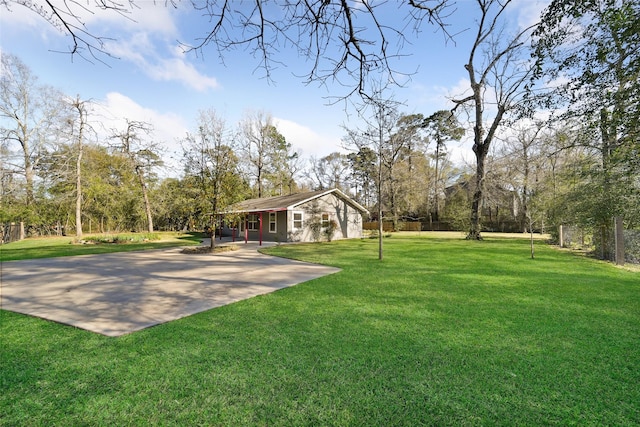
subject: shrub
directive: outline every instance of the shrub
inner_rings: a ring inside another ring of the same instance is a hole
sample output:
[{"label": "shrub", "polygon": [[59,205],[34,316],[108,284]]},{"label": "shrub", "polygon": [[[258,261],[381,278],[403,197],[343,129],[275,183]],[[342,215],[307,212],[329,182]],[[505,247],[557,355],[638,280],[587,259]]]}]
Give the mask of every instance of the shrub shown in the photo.
[{"label": "shrub", "polygon": [[331,242],[336,230],[338,229],[338,225],[336,221],[334,220],[330,220],[327,226],[323,231],[327,239],[327,241]]},{"label": "shrub", "polygon": [[125,234],[113,235],[109,234],[88,236],[74,240],[74,243],[88,244],[117,244],[138,243],[155,240],[161,240],[160,235],[156,233],[143,233],[137,234]]}]

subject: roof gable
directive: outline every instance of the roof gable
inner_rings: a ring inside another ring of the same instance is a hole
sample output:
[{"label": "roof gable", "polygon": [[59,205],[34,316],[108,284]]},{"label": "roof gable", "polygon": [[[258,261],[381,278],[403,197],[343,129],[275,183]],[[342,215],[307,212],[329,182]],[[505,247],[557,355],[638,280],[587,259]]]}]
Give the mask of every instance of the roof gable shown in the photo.
[{"label": "roof gable", "polygon": [[369,212],[362,206],[337,189],[331,189],[329,190],[321,190],[282,196],[251,199],[240,202],[226,208],[224,213],[240,213],[266,211],[278,211],[292,209],[300,205],[328,194],[334,193],[338,198],[342,199],[355,208],[363,213]]}]

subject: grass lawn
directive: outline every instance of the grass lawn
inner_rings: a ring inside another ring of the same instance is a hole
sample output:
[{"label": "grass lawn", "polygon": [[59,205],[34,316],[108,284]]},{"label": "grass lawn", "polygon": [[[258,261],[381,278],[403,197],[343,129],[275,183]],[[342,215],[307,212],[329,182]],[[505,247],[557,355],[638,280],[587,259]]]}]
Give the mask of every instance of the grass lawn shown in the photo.
[{"label": "grass lawn", "polygon": [[[0,245],[0,261],[56,257],[118,252],[157,249],[179,246],[186,246],[198,244],[202,239],[202,235],[197,233],[154,232],[161,240],[138,241],[127,243],[89,244],[73,244],[75,237],[53,237],[31,238],[7,244]],[[85,238],[90,238],[103,235],[89,235]],[[130,234],[131,238],[135,238],[136,234]]]},{"label": "grass lawn", "polygon": [[0,311],[0,425],[337,425],[387,426],[392,425],[640,425],[640,274],[536,243],[536,259],[530,260],[528,240],[492,238],[479,242],[424,236],[394,236],[385,240],[385,261],[377,262],[377,241],[369,239],[318,244],[285,245],[267,249],[269,253],[341,267],[343,272],[118,338],[111,338],[6,311]]}]

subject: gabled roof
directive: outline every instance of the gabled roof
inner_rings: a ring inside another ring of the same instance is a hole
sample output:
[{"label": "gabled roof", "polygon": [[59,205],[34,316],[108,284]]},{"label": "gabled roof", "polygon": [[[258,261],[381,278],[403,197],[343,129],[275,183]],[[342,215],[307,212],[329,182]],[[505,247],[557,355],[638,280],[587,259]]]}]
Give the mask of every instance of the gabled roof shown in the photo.
[{"label": "gabled roof", "polygon": [[362,206],[353,200],[341,191],[337,189],[332,189],[328,190],[322,190],[300,193],[289,195],[264,198],[259,198],[246,200],[227,207],[223,213],[248,213],[270,211],[280,211],[292,209],[307,202],[324,196],[332,193],[358,210],[363,213],[368,213],[367,209]]}]

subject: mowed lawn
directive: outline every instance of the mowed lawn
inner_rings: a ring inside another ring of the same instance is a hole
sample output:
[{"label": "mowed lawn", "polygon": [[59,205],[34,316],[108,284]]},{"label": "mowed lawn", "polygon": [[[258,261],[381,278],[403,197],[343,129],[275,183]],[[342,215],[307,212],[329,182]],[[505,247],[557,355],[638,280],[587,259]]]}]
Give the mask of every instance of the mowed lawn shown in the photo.
[{"label": "mowed lawn", "polygon": [[62,237],[49,237],[31,238],[20,241],[0,245],[0,262],[4,261],[28,259],[83,255],[170,248],[178,246],[190,246],[199,244],[203,237],[201,233],[162,232],[152,234],[153,240],[144,239],[148,234],[131,233],[125,234],[94,234],[84,235],[87,241],[98,238],[103,239],[108,238],[112,239],[118,237],[126,241],[119,243],[81,244],[73,242],[77,239],[68,236]]},{"label": "mowed lawn", "polygon": [[640,425],[640,274],[536,243],[536,259],[531,261],[527,239],[488,238],[480,243],[429,235],[395,236],[385,240],[385,260],[377,261],[377,240],[356,240],[319,244],[289,245],[270,248],[269,253],[341,267],[343,272],[118,338],[111,338],[6,311],[0,311],[0,425],[335,425],[391,426],[446,425]]}]

